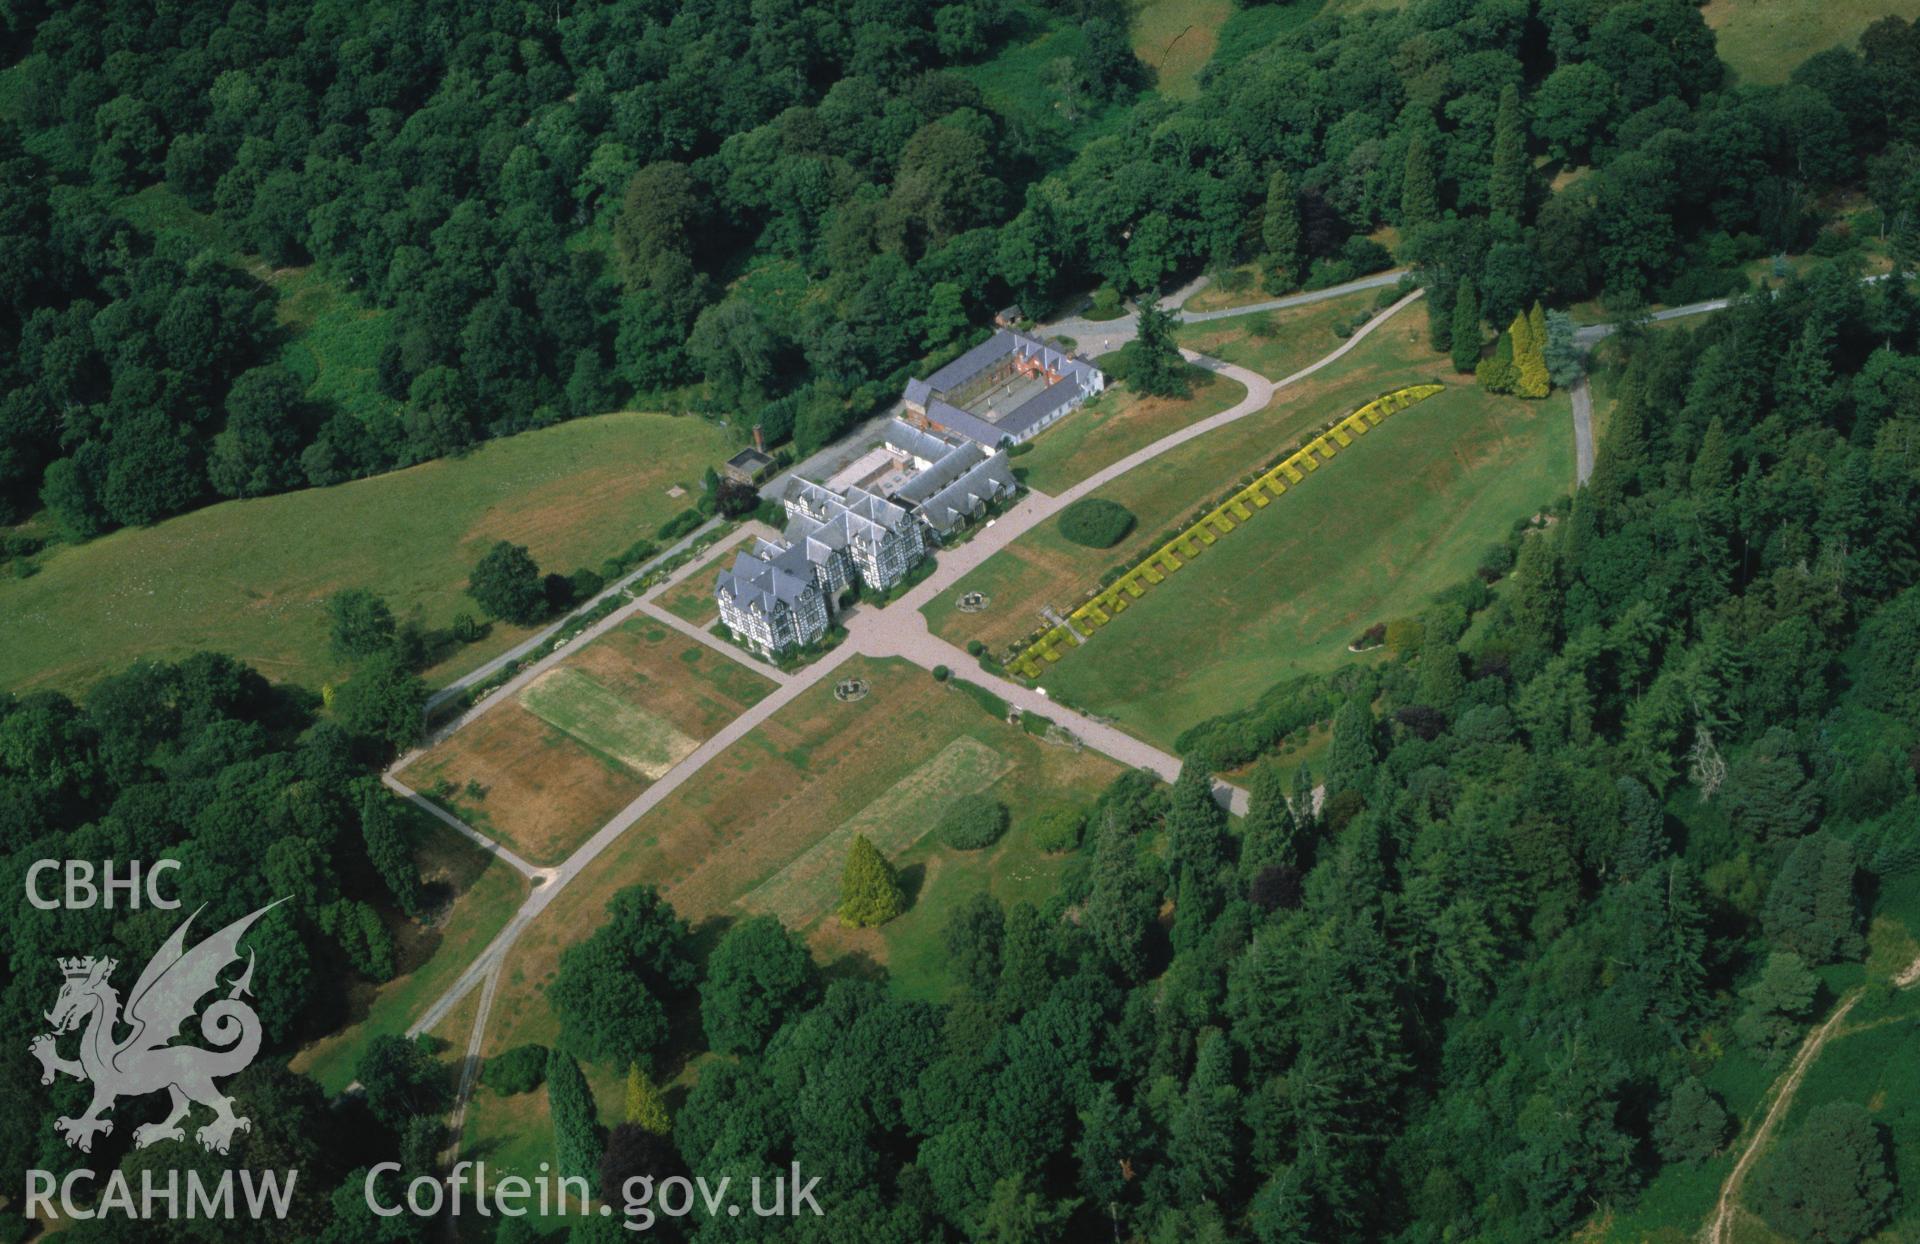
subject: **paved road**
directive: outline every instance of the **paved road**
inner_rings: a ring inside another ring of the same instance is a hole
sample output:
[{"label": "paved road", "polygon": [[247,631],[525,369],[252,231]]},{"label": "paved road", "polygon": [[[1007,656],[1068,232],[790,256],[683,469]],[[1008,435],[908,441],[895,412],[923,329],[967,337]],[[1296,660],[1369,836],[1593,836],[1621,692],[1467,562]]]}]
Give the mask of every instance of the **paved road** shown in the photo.
[{"label": "paved road", "polygon": [[[1207,283],[1204,277],[1160,300],[1162,308],[1173,311],[1179,323],[1198,323],[1312,304],[1340,297],[1350,293],[1397,285],[1406,269],[1395,269],[1335,286],[1215,311],[1195,312],[1176,309]],[[1071,337],[1081,354],[1092,357],[1117,349],[1137,336],[1138,313],[1130,312],[1111,320],[1095,321],[1074,315],[1039,327],[1043,335]]]},{"label": "paved road", "polygon": [[[941,553],[932,574],[885,609],[851,612],[847,641],[794,676],[690,753],[598,830],[558,868],[546,870],[543,882],[444,994],[432,1002],[407,1031],[412,1036],[433,1029],[473,989],[491,981],[524,931],[570,883],[641,818],[713,760],[855,655],[908,658],[919,664],[947,664],[990,686],[1007,700],[1063,722],[1089,746],[1122,762],[1170,777],[1179,775],[1179,761],[1141,741],[1011,683],[971,670],[964,654],[928,632],[920,608],[1000,549],[1070,503],[1173,448],[1266,408],[1274,392],[1334,363],[1422,294],[1415,290],[1372,319],[1322,360],[1276,382],[1245,369],[1188,353],[1193,362],[1244,383],[1247,395],[1225,411],[1184,427],[1084,479],[1059,495],[1031,494],[968,542]],[[468,1066],[461,1079],[470,1086],[491,1008],[490,993],[484,993],[468,1046]],[[1229,787],[1216,792],[1244,811],[1244,796]],[[397,770],[418,753],[409,753],[396,763]]]},{"label": "paved road", "polygon": [[384,785],[479,846],[483,850],[499,858],[524,876],[539,885],[552,871],[534,866],[503,844],[477,831],[439,805],[400,781],[394,770],[390,769],[381,776]]},{"label": "paved road", "polygon": [[1585,486],[1593,471],[1595,450],[1592,426],[1592,402],[1588,378],[1583,373],[1570,390],[1576,449],[1576,486]]},{"label": "paved road", "polygon": [[[425,708],[429,721],[437,708],[465,688],[484,681],[506,665],[538,651],[575,616],[589,610],[626,589],[667,560],[686,551],[693,544],[711,533],[723,520],[712,518],[606,587],[565,616],[429,696]],[[831,476],[877,441],[881,428],[900,410],[897,402],[894,407],[858,426],[816,453],[762,482],[760,488],[764,495],[774,496],[796,474],[818,479]]]}]

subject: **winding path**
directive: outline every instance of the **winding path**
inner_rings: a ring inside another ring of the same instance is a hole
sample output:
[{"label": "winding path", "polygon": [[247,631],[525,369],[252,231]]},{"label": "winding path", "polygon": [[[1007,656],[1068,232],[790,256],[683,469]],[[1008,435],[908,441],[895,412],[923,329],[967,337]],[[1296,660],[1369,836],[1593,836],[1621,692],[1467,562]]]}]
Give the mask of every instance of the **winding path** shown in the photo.
[{"label": "winding path", "polygon": [[[980,671],[964,652],[931,633],[920,609],[995,554],[1070,504],[1181,445],[1267,408],[1277,392],[1340,360],[1383,324],[1425,294],[1418,287],[1378,313],[1331,353],[1279,381],[1191,351],[1181,352],[1193,363],[1238,381],[1247,393],[1235,406],[1177,430],[1054,495],[1032,492],[965,543],[941,552],[930,576],[883,609],[855,609],[847,615],[848,640],[801,671],[770,674],[777,688],[698,747],[616,815],[556,868],[536,868],[406,788],[394,775],[419,755],[419,748],[394,762],[386,782],[532,879],[536,886],[509,921],[454,982],[407,1030],[413,1036],[436,1028],[475,987],[481,990],[449,1132],[456,1148],[465,1104],[477,1076],[491,1007],[505,958],[522,933],[582,871],[646,814],[717,757],[854,656],[902,658],[928,669],[943,664],[1024,710],[1042,714],[1072,732],[1080,742],[1131,767],[1144,768],[1170,780],[1178,774],[1179,760],[1112,726],[1050,701],[1042,693]],[[729,542],[556,650],[434,734],[435,742],[498,703],[578,646],[638,612],[666,622],[763,674],[772,667],[743,651],[717,641],[653,603],[662,591],[708,564]],[[1330,288],[1212,312],[1176,311],[1204,282],[1204,277],[1162,300],[1185,322],[1208,321],[1315,303],[1354,292],[1396,285],[1404,274],[1399,269]],[[1137,336],[1137,312],[1101,323],[1072,317],[1042,327],[1041,332],[1074,338],[1084,353],[1114,349]],[[1583,484],[1592,470],[1591,400],[1584,380],[1572,391],[1579,480]],[[866,443],[864,428],[793,469],[829,473]],[[1718,310],[1729,304],[1722,299],[1656,313],[1663,320]],[[1246,792],[1216,781],[1215,796],[1236,812],[1245,812]],[[1576,340],[1585,349],[1611,333],[1614,325],[1579,328]],[[490,663],[493,668],[536,647],[548,631]],[[608,590],[621,590],[656,562],[651,562]],[[484,666],[442,695],[484,676]]]},{"label": "winding path", "polygon": [[[1199,323],[1313,304],[1357,292],[1397,285],[1406,272],[1405,268],[1397,268],[1334,286],[1212,311],[1186,311],[1182,305],[1209,282],[1203,276],[1160,300],[1159,305],[1181,323]],[[1138,313],[1136,309],[1109,320],[1092,320],[1075,315],[1039,327],[1044,335],[1071,337],[1080,353],[1092,357],[1117,349],[1138,335]]]},{"label": "winding path", "polygon": [[[455,1108],[450,1118],[450,1146],[457,1149],[465,1104],[477,1079],[491,1007],[507,955],[522,934],[585,869],[647,813],[724,752],[854,656],[902,658],[926,668],[944,664],[1024,710],[1040,713],[1069,730],[1081,743],[1130,767],[1146,768],[1169,780],[1178,775],[1180,760],[1105,723],[1049,701],[1042,693],[978,670],[964,652],[930,633],[920,608],[1000,550],[1077,499],[1189,441],[1266,409],[1276,393],[1345,357],[1381,325],[1422,296],[1418,288],[1381,311],[1327,356],[1276,382],[1249,370],[1183,350],[1189,361],[1242,383],[1247,393],[1235,406],[1182,428],[1100,470],[1055,496],[1032,492],[966,543],[940,553],[933,573],[884,609],[856,609],[847,615],[848,639],[812,664],[776,680],[776,689],[696,748],[611,819],[559,866],[539,870],[405,788],[394,775],[419,755],[420,748],[400,758],[388,772],[387,781],[534,880],[534,888],[518,910],[453,983],[407,1029],[411,1037],[434,1029],[477,987],[481,992],[465,1053]],[[676,621],[652,602],[662,592],[696,570],[691,567],[595,625],[563,649],[552,653],[434,735],[441,739],[496,704],[573,649],[643,609],[649,616]],[[1280,302],[1295,305],[1398,282],[1398,272]],[[1248,796],[1240,789],[1216,780],[1215,796],[1236,813],[1245,813]],[[746,653],[716,642],[718,650],[764,673],[766,664]],[[1239,316],[1262,309],[1257,306],[1226,312]],[[1122,331],[1132,336],[1131,316]]]}]

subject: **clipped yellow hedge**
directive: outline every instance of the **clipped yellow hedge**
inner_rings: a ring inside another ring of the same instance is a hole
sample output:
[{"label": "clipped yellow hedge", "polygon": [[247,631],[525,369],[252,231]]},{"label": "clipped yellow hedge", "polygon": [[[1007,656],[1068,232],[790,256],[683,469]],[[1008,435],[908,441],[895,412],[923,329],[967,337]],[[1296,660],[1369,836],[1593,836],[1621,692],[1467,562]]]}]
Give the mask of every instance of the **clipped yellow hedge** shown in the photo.
[{"label": "clipped yellow hedge", "polygon": [[[1389,416],[1444,390],[1444,385],[1429,383],[1405,387],[1370,401],[1227,499],[1223,504],[1186,527],[1165,544],[1141,558],[1118,579],[1068,614],[1083,634],[1091,634],[1128,607],[1130,597],[1137,598],[1204,551],[1206,547],[1251,518],[1253,509],[1263,508],[1287,492]],[[1027,678],[1037,678],[1047,663],[1055,662],[1080,643],[1069,628],[1055,625],[1014,658],[1009,668]]]}]

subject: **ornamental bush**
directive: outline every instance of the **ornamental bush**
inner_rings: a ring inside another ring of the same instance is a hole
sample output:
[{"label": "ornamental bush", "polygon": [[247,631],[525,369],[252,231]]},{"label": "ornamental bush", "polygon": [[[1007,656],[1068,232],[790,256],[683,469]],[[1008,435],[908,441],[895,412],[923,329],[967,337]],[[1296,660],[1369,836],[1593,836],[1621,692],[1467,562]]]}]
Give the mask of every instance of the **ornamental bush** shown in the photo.
[{"label": "ornamental bush", "polygon": [[1086,547],[1101,549],[1112,547],[1128,534],[1134,524],[1134,515],[1118,503],[1098,498],[1086,498],[1071,504],[1059,518],[1059,531],[1067,540]]},{"label": "ornamental bush", "polygon": [[485,1061],[480,1081],[501,1096],[509,1096],[532,1091],[544,1082],[549,1050],[544,1046],[536,1044],[523,1044]]},{"label": "ornamental bush", "polygon": [[936,831],[943,842],[957,850],[975,850],[987,847],[999,839],[1008,826],[1009,812],[1005,805],[984,795],[969,795],[957,800],[941,818]]},{"label": "ornamental bush", "polygon": [[1038,815],[1029,825],[1029,834],[1033,847],[1049,854],[1058,854],[1073,851],[1079,847],[1085,823],[1085,814],[1078,809],[1063,807],[1048,810]]}]

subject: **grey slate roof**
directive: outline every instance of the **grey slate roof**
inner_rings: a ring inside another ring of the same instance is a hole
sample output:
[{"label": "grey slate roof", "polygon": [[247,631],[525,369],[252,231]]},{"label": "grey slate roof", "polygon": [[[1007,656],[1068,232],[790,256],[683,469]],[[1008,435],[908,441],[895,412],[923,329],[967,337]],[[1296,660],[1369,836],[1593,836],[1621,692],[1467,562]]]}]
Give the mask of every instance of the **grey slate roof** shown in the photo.
[{"label": "grey slate roof", "polygon": [[980,418],[939,398],[929,400],[926,408],[928,417],[942,426],[981,445],[996,446],[1009,435],[1000,426]]},{"label": "grey slate roof", "polygon": [[885,444],[929,463],[937,462],[954,448],[954,443],[897,418],[889,421],[883,437]]},{"label": "grey slate roof", "polygon": [[752,552],[742,551],[736,558],[731,568],[720,572],[716,582],[716,594],[731,595],[739,607],[773,615],[781,605],[796,610],[803,596],[813,589],[813,581],[805,551],[797,547],[784,550],[761,538]]},{"label": "grey slate roof", "polygon": [[[1099,387],[1103,377],[1094,365],[1027,334],[1003,327],[925,379],[910,379],[905,390],[905,400],[927,411],[928,417],[948,429],[991,448],[1007,438],[1016,438],[1058,410]],[[944,400],[942,394],[956,389],[1009,356],[1038,357],[1045,367],[1060,374],[1061,379],[995,422],[989,421]]]},{"label": "grey slate roof", "polygon": [[1011,494],[1017,486],[1010,462],[1003,453],[995,453],[968,469],[956,479],[919,504],[918,509],[927,522],[944,535],[966,518],[977,514],[995,498]]}]

